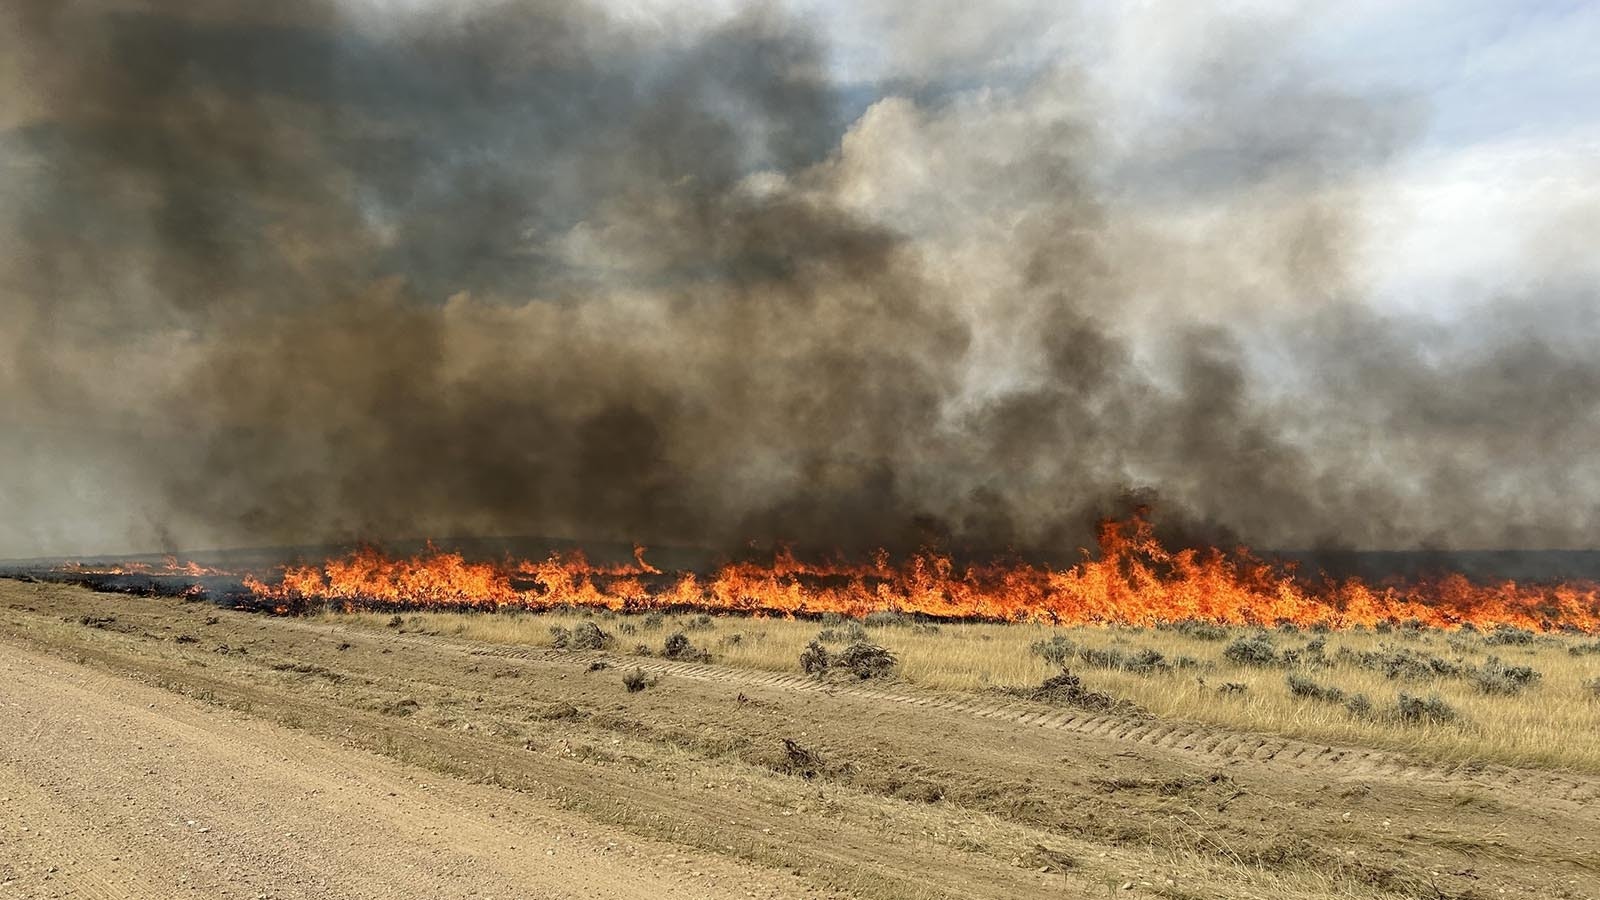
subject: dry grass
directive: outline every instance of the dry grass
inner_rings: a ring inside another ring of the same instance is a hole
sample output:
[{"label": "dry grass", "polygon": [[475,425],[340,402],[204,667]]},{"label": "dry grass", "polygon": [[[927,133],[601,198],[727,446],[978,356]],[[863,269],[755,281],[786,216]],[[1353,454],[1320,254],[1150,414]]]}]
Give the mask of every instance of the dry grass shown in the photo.
[{"label": "dry grass", "polygon": [[[1495,643],[1482,634],[1432,631],[1269,632],[1276,651],[1301,650],[1301,661],[1250,666],[1223,656],[1230,641],[1256,633],[1238,628],[1215,640],[1173,630],[961,623],[930,626],[899,623],[864,625],[868,639],[889,649],[899,659],[898,677],[935,691],[980,692],[1032,687],[1060,670],[1030,649],[1035,643],[1061,637],[1084,649],[1121,651],[1126,656],[1153,649],[1170,662],[1187,656],[1198,665],[1144,672],[1074,661],[1070,665],[1089,687],[1142,706],[1156,715],[1304,739],[1393,749],[1444,762],[1484,762],[1600,773],[1600,743],[1585,737],[1600,732],[1600,697],[1584,683],[1600,677],[1600,654],[1568,652],[1594,639],[1542,635],[1527,643]],[[681,630],[723,665],[799,673],[802,649],[825,628],[844,638],[854,624],[774,619],[598,614],[624,653],[641,644],[659,652],[664,637]],[[597,613],[496,614],[419,613],[407,616],[403,627],[495,643],[549,647],[552,626],[571,628]],[[1532,667],[1540,676],[1518,694],[1486,693],[1469,674],[1393,677],[1361,665],[1351,654],[1405,651],[1465,669],[1480,669],[1494,656],[1504,665]],[[1440,699],[1460,715],[1454,723],[1403,721],[1395,712],[1400,694]],[[1291,693],[1286,676],[1291,672],[1371,701],[1371,712],[1352,712],[1347,705]],[[382,628],[389,615],[357,614],[337,618]],[[1320,657],[1303,649],[1318,638],[1326,642]],[[1245,685],[1245,690],[1223,690],[1226,683]]]}]

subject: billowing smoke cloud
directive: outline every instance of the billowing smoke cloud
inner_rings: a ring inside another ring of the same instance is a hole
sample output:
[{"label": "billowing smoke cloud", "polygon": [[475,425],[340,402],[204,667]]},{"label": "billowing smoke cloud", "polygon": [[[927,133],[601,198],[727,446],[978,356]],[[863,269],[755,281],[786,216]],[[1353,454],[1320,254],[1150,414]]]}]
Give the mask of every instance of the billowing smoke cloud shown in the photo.
[{"label": "billowing smoke cloud", "polygon": [[8,4],[0,46],[0,225],[5,312],[0,385],[16,426],[0,439],[1,555],[441,535],[540,534],[724,546],[777,539],[848,549],[938,541],[975,549],[1073,553],[1094,516],[1149,497],[1182,534],[1276,546],[1557,546],[1591,544],[1600,478],[1595,286],[1530,279],[1528,293],[1445,319],[1377,312],[1365,299],[1357,259],[1374,188],[1423,117],[1414,101],[1329,91],[1287,59],[1274,22],[1211,30],[1168,71],[1171,107],[1138,127],[1117,127],[1115,71],[1072,56],[982,72],[982,85],[909,65],[926,52],[971,66],[981,48],[923,50],[932,33],[920,26],[889,53],[903,72],[878,96],[840,82],[822,23],[768,7],[702,23],[669,10],[625,15],[567,2],[378,5],[308,1],[240,14],[224,3],[25,2]]}]

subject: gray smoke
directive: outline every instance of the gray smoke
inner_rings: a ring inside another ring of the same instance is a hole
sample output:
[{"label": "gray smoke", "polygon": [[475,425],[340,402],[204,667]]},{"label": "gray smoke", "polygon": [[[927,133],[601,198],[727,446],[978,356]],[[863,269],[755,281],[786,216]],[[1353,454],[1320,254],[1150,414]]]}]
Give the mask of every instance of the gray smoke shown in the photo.
[{"label": "gray smoke", "polygon": [[[1148,499],[1186,540],[1245,540],[1268,547],[1565,546],[1592,544],[1600,477],[1595,285],[1531,281],[1530,293],[1444,320],[1377,312],[1363,299],[1353,260],[1373,177],[1388,167],[1424,116],[1411,99],[1330,92],[1285,57],[1271,27],[1237,27],[1185,71],[1180,113],[1152,134],[1109,134],[1100,93],[1071,58],[1002,74],[984,88],[925,73],[873,97],[830,77],[830,48],[819,23],[763,7],[709,25],[562,2],[485,2],[385,11],[324,0],[241,14],[212,3],[27,0],[6,5],[0,40],[0,226],[5,320],[0,386],[15,425],[0,440],[0,556],[460,534],[535,534],[721,546],[782,538],[810,547],[949,545],[1071,555],[1095,517]],[[895,58],[982,59],[981,48],[923,50],[932,32],[916,27]]]}]

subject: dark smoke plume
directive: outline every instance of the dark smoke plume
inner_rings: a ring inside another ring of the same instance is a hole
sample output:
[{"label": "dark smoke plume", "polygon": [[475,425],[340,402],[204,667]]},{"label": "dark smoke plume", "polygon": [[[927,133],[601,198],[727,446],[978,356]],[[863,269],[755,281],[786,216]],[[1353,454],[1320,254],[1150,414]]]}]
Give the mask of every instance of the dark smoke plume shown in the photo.
[{"label": "dark smoke plume", "polygon": [[[1384,170],[1420,115],[1405,98],[1345,96],[1311,86],[1265,34],[1244,29],[1221,43],[1182,94],[1186,115],[1131,150],[1098,131],[1094,95],[1070,59],[988,91],[929,86],[869,101],[829,79],[829,47],[813,23],[765,8],[714,25],[635,20],[567,2],[470,3],[388,14],[326,0],[230,11],[237,4],[21,0],[1,12],[0,131],[4,317],[0,387],[15,427],[0,441],[1,555],[438,535],[540,534],[735,547],[748,540],[855,549],[920,544],[1072,555],[1094,517],[1152,498],[1171,532],[1188,541],[1244,540],[1268,547],[1567,546],[1592,544],[1600,485],[1596,298],[1591,285],[1538,285],[1539,293],[1448,322],[1400,318],[1365,306],[1350,270],[1367,176]],[[1197,203],[1210,212],[1192,228],[1172,224]]]}]

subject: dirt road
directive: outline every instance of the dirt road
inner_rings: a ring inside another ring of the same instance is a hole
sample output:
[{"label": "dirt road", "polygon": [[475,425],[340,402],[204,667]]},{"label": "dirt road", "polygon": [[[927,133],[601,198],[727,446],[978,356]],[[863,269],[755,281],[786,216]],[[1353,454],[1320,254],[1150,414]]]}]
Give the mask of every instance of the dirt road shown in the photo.
[{"label": "dirt road", "polygon": [[806,892],[805,884],[607,829],[501,791],[436,777],[366,754],[8,645],[0,645],[0,846],[0,897],[203,898],[656,898],[787,897]]},{"label": "dirt road", "polygon": [[[1399,753],[1281,741],[1181,722],[1089,714],[992,695],[936,696],[903,684],[865,686],[609,654],[533,651],[402,629],[270,618],[173,600],[97,594],[71,586],[0,583],[0,897],[849,897],[926,900],[981,897],[1344,898],[1351,900],[1600,897],[1600,778],[1485,766],[1432,767]],[[638,665],[661,677],[647,691],[627,692],[618,671]]]}]

